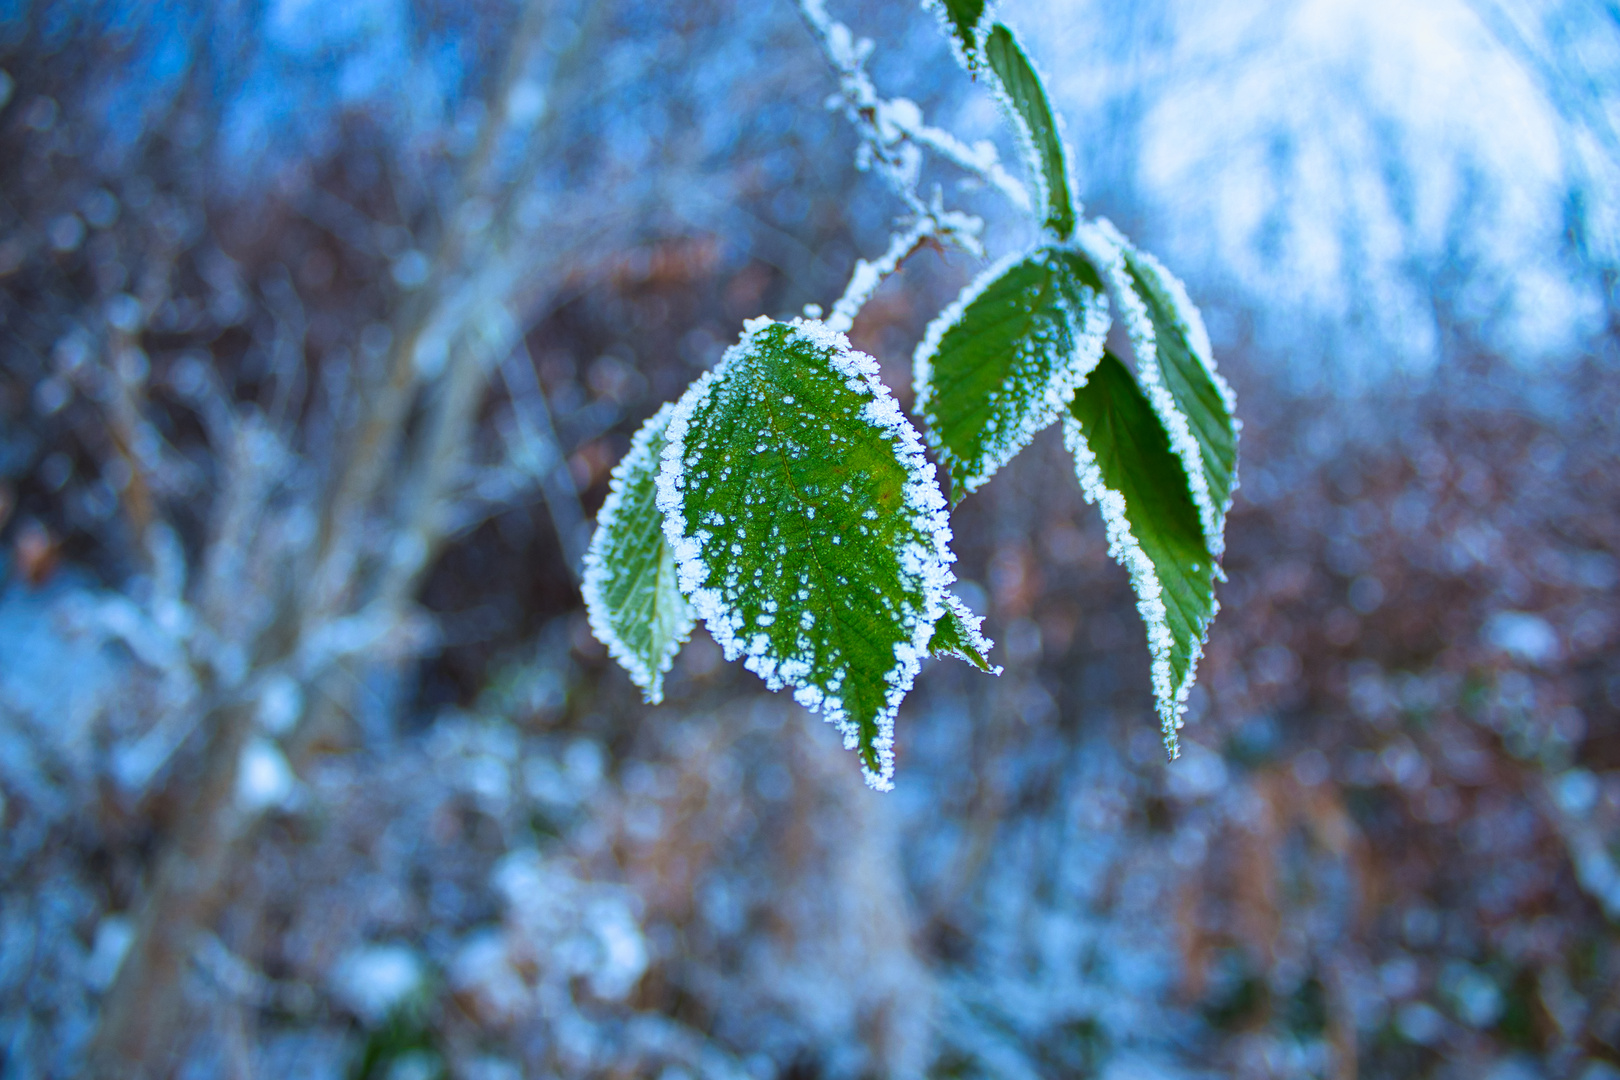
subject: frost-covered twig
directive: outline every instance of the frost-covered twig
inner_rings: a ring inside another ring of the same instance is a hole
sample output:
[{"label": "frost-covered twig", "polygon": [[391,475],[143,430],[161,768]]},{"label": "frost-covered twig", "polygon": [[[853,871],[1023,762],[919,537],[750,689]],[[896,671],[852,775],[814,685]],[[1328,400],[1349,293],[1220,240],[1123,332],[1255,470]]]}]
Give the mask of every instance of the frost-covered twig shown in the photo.
[{"label": "frost-covered twig", "polygon": [[909,229],[893,234],[888,248],[877,261],[858,260],[843,294],[835,304],[831,314],[826,321],[828,327],[839,332],[847,332],[851,327],[855,317],[887,276],[893,273],[907,256],[935,233],[935,223],[931,217],[924,216],[917,219]]},{"label": "frost-covered twig", "polygon": [[993,143],[983,139],[970,147],[948,131],[922,123],[920,111],[914,115],[903,106],[916,106],[904,98],[890,102],[886,118],[915,143],[925,146],[963,170],[972,174],[1002,193],[1015,208],[1026,213],[1031,211],[1030,196],[1025,186],[1002,166]]},{"label": "frost-covered twig", "polygon": [[881,284],[914,251],[928,241],[946,239],[957,247],[982,258],[983,250],[978,238],[983,221],[975,216],[944,209],[937,189],[930,212],[913,220],[910,226],[892,235],[888,249],[876,261],[858,260],[844,291],[826,321],[829,327],[841,333],[849,330],[859,312]]},{"label": "frost-covered twig", "polygon": [[880,96],[864,68],[873,47],[871,39],[855,38],[847,25],[830,18],[823,0],[800,0],[799,8],[826,57],[839,76],[840,96],[829,101],[829,107],[841,102],[845,113],[862,141],[857,153],[857,166],[863,169],[874,167],[913,213],[921,215],[927,210],[915,190],[922,159],[920,148],[910,142],[894,124],[884,123],[891,104]]},{"label": "frost-covered twig", "polygon": [[845,113],[863,141],[856,160],[863,169],[874,165],[915,214],[925,209],[915,189],[924,147],[1001,192],[1016,208],[1028,212],[1032,204],[1026,187],[1001,166],[994,145],[984,140],[970,147],[949,132],[925,123],[919,105],[905,98],[885,99],[877,91],[864,67],[873,47],[870,39],[856,39],[847,26],[829,16],[823,0],[799,0],[799,9],[840,80],[840,98]]},{"label": "frost-covered twig", "polygon": [[846,25],[831,18],[823,0],[799,0],[800,11],[839,77],[840,93],[828,105],[841,106],[861,140],[855,163],[862,169],[875,168],[908,209],[912,224],[892,236],[887,252],[876,261],[859,260],[842,297],[834,306],[828,325],[841,332],[849,329],[859,311],[881,283],[918,244],[929,238],[982,257],[983,251],[978,239],[983,223],[977,216],[945,209],[938,187],[927,203],[917,190],[925,148],[1000,191],[1014,206],[1027,211],[1031,204],[1027,190],[1000,166],[994,146],[985,140],[970,148],[948,131],[925,124],[920,106],[905,98],[885,99],[878,92],[864,66],[873,48],[870,39],[856,39]]}]

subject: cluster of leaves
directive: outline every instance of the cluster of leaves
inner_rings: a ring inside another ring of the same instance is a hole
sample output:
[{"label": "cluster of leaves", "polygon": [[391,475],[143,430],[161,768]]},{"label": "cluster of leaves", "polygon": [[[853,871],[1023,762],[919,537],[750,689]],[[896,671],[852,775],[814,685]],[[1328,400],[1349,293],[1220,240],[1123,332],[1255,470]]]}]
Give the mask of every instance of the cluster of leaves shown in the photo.
[{"label": "cluster of leaves", "polygon": [[[655,704],[675,654],[700,616],[724,653],[839,726],[874,788],[892,787],[894,717],[925,655],[952,655],[994,672],[979,621],[953,593],[947,505],[919,435],[878,377],[878,365],[818,319],[751,320],[719,364],[648,421],[617,468],[586,562],[585,593],[593,630]],[[992,265],[931,323],[914,356],[915,397],[928,443],[947,475],[952,506],[983,484],[1045,428],[1061,419],[1084,494],[1105,516],[1112,556],[1129,570],[1147,632],[1156,700],[1168,751],[1173,755],[1181,716],[1213,614],[1225,518],[1235,484],[1237,430],[1232,393],[1217,373],[1200,317],[1177,279],[1105,221],[1087,222],[1075,202],[1065,143],[1038,73],[1013,34],[977,0],[940,0],[934,5],[963,65],[997,94],[1023,150],[1041,236],[1035,246]],[[1134,365],[1104,347],[1115,309],[1121,313]]]}]

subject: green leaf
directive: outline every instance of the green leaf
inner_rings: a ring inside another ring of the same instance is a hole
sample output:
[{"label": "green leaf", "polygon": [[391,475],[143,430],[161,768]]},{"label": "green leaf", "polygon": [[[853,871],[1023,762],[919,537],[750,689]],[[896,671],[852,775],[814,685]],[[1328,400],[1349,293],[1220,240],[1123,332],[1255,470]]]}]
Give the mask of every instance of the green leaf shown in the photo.
[{"label": "green leaf", "polygon": [[657,479],[665,442],[665,431],[674,406],[666,403],[637,433],[626,456],[613,470],[608,498],[598,516],[598,525],[585,558],[582,588],[592,631],[654,704],[662,700],[662,679],[694,624],[694,610],[677,588],[674,555],[665,538],[662,517],[656,505]]},{"label": "green leaf", "polygon": [[1111,352],[1107,351],[1071,404],[1064,431],[1087,502],[1098,503],[1107,527],[1111,555],[1128,569],[1147,630],[1154,691],[1167,749],[1175,756],[1181,717],[1210,624],[1218,608],[1213,589],[1216,572],[1180,459],[1172,451],[1170,437],[1130,372]]},{"label": "green leaf", "polygon": [[685,591],[729,660],[739,657],[773,689],[792,686],[800,703],[823,712],[860,756],[870,785],[892,788],[894,715],[915,677],[953,576],[945,505],[916,433],[880,381],[876,361],[851,349],[845,337],[810,319],[778,324],[764,318],[747,323],[742,340],[684,394],[670,421],[657,497]]},{"label": "green leaf", "polygon": [[1039,432],[1058,418],[1101,354],[1110,319],[1103,283],[1085,256],[1069,248],[1044,246],[991,266],[931,323],[914,356],[914,384],[917,406],[926,424],[929,441],[948,470],[953,504],[983,484]]},{"label": "green leaf", "polygon": [[984,53],[999,83],[1025,153],[1028,168],[1039,188],[1043,224],[1061,240],[1067,240],[1075,230],[1076,216],[1066,158],[1060,131],[1041,80],[1013,34],[1004,24],[996,23],[985,40]]},{"label": "green leaf", "polygon": [[1236,485],[1237,447],[1240,424],[1234,416],[1235,400],[1231,390],[1217,372],[1202,321],[1180,281],[1151,256],[1133,247],[1108,221],[1100,221],[1095,230],[1101,243],[1092,243],[1120,301],[1136,360],[1138,377],[1154,409],[1169,432],[1175,453],[1182,460],[1210,551],[1218,556],[1224,551],[1224,523]]},{"label": "green leaf", "polygon": [[970,71],[977,71],[982,61],[981,55],[983,35],[980,31],[986,12],[986,0],[926,0],[925,6],[933,9],[943,22],[959,58]]},{"label": "green leaf", "polygon": [[990,662],[988,654],[995,644],[981,633],[982,618],[974,614],[953,592],[946,597],[947,607],[935,625],[933,635],[929,643],[930,652],[936,657],[953,657],[967,662],[984,672],[999,675],[1003,668]]}]

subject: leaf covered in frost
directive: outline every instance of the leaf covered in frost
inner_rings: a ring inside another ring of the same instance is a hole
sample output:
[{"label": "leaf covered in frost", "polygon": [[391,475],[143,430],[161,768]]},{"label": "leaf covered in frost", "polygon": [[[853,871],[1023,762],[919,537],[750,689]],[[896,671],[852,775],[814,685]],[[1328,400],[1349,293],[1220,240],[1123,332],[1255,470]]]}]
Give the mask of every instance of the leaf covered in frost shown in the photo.
[{"label": "leaf covered in frost", "polygon": [[998,23],[990,30],[983,47],[984,54],[1000,85],[1006,106],[1025,152],[1027,166],[1040,191],[1043,224],[1061,240],[1069,239],[1075,228],[1076,213],[1061,132],[1038,73],[1013,34],[1005,25]]},{"label": "leaf covered in frost", "polygon": [[778,324],[764,318],[747,323],[743,339],[685,393],[670,421],[657,498],[677,560],[681,585],[728,659],[740,658],[772,688],[794,687],[796,699],[839,726],[848,747],[858,750],[870,785],[892,787],[894,716],[914,679],[953,577],[945,505],[917,434],[880,381],[875,360],[851,349],[845,337],[810,319]]},{"label": "leaf covered in frost", "polygon": [[991,266],[931,323],[914,356],[914,385],[917,407],[925,421],[929,440],[949,472],[953,504],[981,485],[1060,415],[1101,354],[1110,319],[1102,281],[1084,255],[1064,247],[1044,246]]},{"label": "leaf covered in frost", "polygon": [[608,497],[598,516],[597,528],[585,557],[582,589],[592,630],[654,705],[662,700],[662,678],[695,623],[693,609],[678,589],[674,556],[664,534],[662,516],[656,505],[657,481],[664,447],[666,427],[675,406],[668,403],[641,427],[624,459],[613,470]]},{"label": "leaf covered in frost", "polygon": [[971,71],[977,71],[982,62],[983,31],[988,20],[986,16],[991,5],[985,0],[924,0],[924,7],[932,9],[941,20],[959,60]]},{"label": "leaf covered in frost", "polygon": [[1177,733],[1210,623],[1218,609],[1213,589],[1217,568],[1206,547],[1198,511],[1191,498],[1182,461],[1173,453],[1169,436],[1129,370],[1113,353],[1106,353],[1072,401],[1064,432],[1086,499],[1098,505],[1105,519],[1111,555],[1129,571],[1147,631],[1155,696],[1167,750],[1177,753]]},{"label": "leaf covered in frost", "polygon": [[930,652],[936,657],[952,657],[965,661],[984,672],[999,675],[1003,668],[990,662],[988,655],[995,644],[981,633],[982,618],[976,615],[952,592],[946,596],[947,607],[936,624],[929,645]]},{"label": "leaf covered in frost", "polygon": [[1202,320],[1180,281],[1151,256],[1133,247],[1110,223],[1101,220],[1088,238],[1118,298],[1136,359],[1138,376],[1149,400],[1170,435],[1172,447],[1185,466],[1192,494],[1211,553],[1218,555],[1224,551],[1224,522],[1236,486],[1237,446],[1240,424],[1234,415],[1235,401],[1231,389],[1218,374]]}]

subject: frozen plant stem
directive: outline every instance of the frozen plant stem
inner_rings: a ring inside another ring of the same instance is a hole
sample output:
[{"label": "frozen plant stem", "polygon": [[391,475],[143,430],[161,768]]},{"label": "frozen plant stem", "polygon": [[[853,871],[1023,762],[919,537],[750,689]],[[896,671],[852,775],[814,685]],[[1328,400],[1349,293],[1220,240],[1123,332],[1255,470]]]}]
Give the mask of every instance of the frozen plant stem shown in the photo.
[{"label": "frozen plant stem", "polygon": [[829,16],[823,0],[799,0],[798,7],[823,53],[839,77],[839,96],[828,104],[840,102],[862,141],[858,161],[876,163],[885,179],[915,215],[929,211],[915,189],[921,149],[926,148],[1001,193],[1017,209],[1026,213],[1033,207],[1027,188],[1001,165],[994,145],[986,141],[969,147],[948,131],[925,124],[919,107],[907,99],[882,99],[864,67],[873,47],[869,39],[856,39],[848,27]]},{"label": "frozen plant stem", "polygon": [[982,257],[982,219],[945,208],[938,188],[926,202],[917,189],[925,148],[1000,192],[1017,209],[1026,213],[1032,205],[1027,189],[1001,166],[993,144],[984,141],[971,148],[947,131],[925,124],[919,107],[909,100],[881,98],[864,65],[873,48],[869,39],[856,39],[846,25],[831,18],[823,0],[799,0],[798,8],[839,79],[839,93],[828,105],[840,104],[861,141],[856,160],[859,168],[875,168],[906,208],[913,224],[892,236],[887,251],[875,261],[859,260],[843,293],[826,322],[833,329],[844,333],[879,286],[919,245],[929,240]]},{"label": "frozen plant stem", "polygon": [[939,227],[931,216],[920,217],[908,230],[894,234],[885,253],[877,261],[858,260],[850,280],[826,321],[829,328],[842,333],[849,330],[856,316],[886,278],[893,273],[909,255],[935,235]]}]

